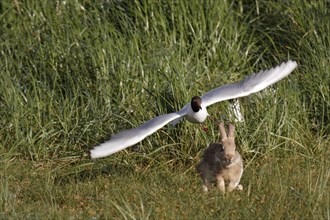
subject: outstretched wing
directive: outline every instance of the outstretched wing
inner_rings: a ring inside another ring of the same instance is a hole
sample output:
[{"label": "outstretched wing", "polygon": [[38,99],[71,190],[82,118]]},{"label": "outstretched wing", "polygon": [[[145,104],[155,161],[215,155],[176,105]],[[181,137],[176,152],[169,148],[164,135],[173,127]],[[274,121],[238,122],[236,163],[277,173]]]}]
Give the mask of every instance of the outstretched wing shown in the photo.
[{"label": "outstretched wing", "polygon": [[113,136],[112,136],[110,140],[95,147],[91,151],[91,158],[98,158],[108,156],[126,148],[135,144],[141,141],[148,136],[152,134],[170,122],[176,119],[185,115],[185,112],[181,111],[164,115],[161,115],[150,120],[138,127],[133,129],[123,131]]},{"label": "outstretched wing", "polygon": [[262,71],[259,72],[246,77],[239,82],[231,84],[227,84],[225,85],[214,89],[201,96],[202,101],[206,107],[208,106],[221,101],[242,97],[250,95],[250,94],[258,92],[275,83],[282,79],[291,73],[297,66],[296,62],[291,60],[271,69]]}]

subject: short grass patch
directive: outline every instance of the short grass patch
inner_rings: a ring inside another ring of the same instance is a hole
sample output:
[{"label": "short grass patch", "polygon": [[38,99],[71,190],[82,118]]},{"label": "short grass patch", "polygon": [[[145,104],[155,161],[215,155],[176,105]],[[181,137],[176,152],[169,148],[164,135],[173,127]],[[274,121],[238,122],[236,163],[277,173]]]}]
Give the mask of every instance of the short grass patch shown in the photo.
[{"label": "short grass patch", "polygon": [[[327,219],[329,209],[329,168],[329,161],[322,156],[329,156],[329,151],[312,159],[298,155],[282,158],[276,158],[264,155],[254,160],[245,160],[246,166],[242,180],[244,190],[225,195],[221,194],[215,187],[208,193],[203,193],[201,187],[202,181],[193,169],[187,170],[186,166],[168,166],[164,167],[152,166],[145,170],[145,166],[137,164],[110,164],[103,161],[93,164],[89,163],[83,164],[74,159],[53,161],[8,160],[2,161],[1,172],[5,175],[1,176],[1,204],[2,212],[1,217],[58,218],[137,219],[211,219],[216,218],[233,219]],[[68,170],[79,167],[86,167],[81,170]]]}]

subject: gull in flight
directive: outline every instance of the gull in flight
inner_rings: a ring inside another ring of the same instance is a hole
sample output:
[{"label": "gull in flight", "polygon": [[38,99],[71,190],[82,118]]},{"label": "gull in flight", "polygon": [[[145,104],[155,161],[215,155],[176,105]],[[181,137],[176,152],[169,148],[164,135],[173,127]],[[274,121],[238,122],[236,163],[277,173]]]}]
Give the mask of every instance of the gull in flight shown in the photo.
[{"label": "gull in flight", "polygon": [[238,82],[230,84],[227,84],[211,90],[202,96],[201,97],[197,96],[192,97],[191,102],[187,104],[179,111],[172,113],[158,116],[148,121],[136,128],[134,128],[120,132],[112,136],[111,139],[95,147],[90,151],[91,155],[91,158],[99,158],[108,156],[135,144],[141,141],[169,123],[175,124],[180,121],[181,118],[185,117],[190,123],[200,123],[204,122],[209,114],[208,113],[206,107],[221,101],[233,99],[250,95],[250,94],[258,92],[275,83],[287,76],[297,67],[297,63],[290,60],[282,64],[273,68],[255,73],[246,77],[242,80]]}]

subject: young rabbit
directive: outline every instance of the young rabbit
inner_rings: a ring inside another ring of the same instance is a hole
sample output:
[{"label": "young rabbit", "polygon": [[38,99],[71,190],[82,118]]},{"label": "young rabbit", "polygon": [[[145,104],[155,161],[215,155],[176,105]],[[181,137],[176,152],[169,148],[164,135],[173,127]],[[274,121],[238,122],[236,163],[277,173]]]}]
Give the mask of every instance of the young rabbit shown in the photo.
[{"label": "young rabbit", "polygon": [[226,182],[227,184],[227,191],[230,192],[235,189],[239,190],[243,190],[243,186],[239,184],[243,171],[243,162],[240,154],[236,151],[236,147],[234,137],[234,133],[235,129],[234,125],[230,123],[227,136],[224,126],[224,122],[220,122],[219,126],[221,137],[221,143],[211,143],[205,151],[202,159],[196,168],[198,172],[203,180],[203,191],[206,192],[208,191],[213,183],[216,183],[217,188],[222,192],[225,193],[226,189]]}]

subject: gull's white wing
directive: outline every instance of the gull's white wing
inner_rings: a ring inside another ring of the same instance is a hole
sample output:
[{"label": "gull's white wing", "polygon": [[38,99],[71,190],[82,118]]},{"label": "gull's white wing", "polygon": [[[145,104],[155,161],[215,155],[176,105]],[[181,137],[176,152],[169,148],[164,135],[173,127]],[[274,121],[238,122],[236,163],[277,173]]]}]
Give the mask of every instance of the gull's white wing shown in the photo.
[{"label": "gull's white wing", "polygon": [[187,114],[184,114],[188,111],[188,106],[191,104],[189,103],[185,105],[179,112],[185,113],[183,114],[181,114],[181,117],[179,117],[174,120],[170,123],[173,127],[174,126],[179,123],[182,119],[182,117],[186,115]]},{"label": "gull's white wing", "polygon": [[275,83],[282,79],[288,75],[297,67],[297,63],[294,61],[289,60],[289,61],[273,68],[256,73],[246,77],[239,82],[222,86],[214,89],[201,96],[202,101],[206,107],[208,106],[221,101],[242,97],[250,95],[250,94],[258,92]]},{"label": "gull's white wing", "polygon": [[133,129],[123,131],[113,136],[112,136],[110,140],[95,147],[90,152],[92,158],[98,158],[108,156],[126,148],[135,144],[141,141],[145,138],[164,126],[170,122],[176,119],[185,115],[186,113],[181,110],[181,111],[164,115],[161,115],[150,120],[138,127]]}]

